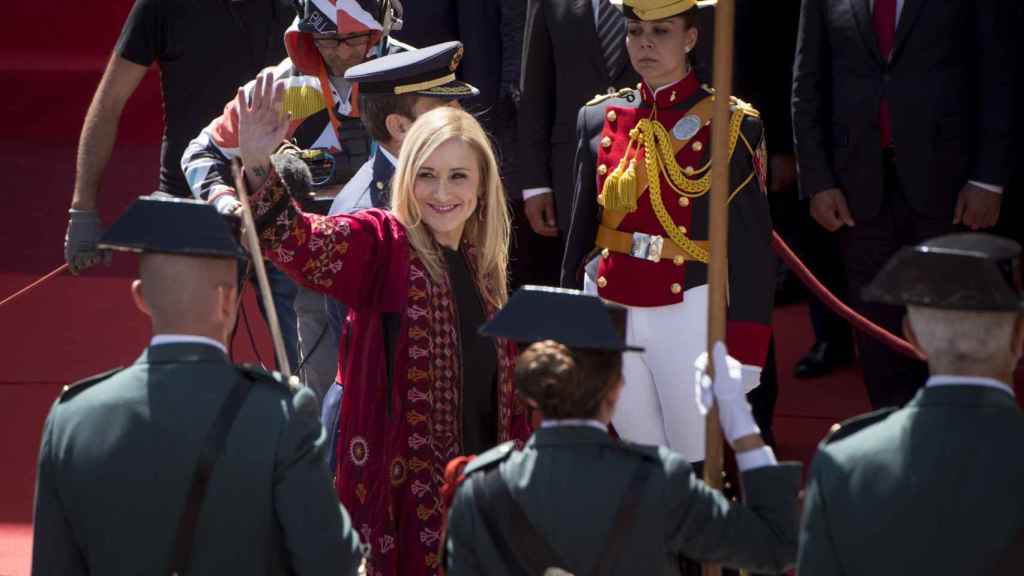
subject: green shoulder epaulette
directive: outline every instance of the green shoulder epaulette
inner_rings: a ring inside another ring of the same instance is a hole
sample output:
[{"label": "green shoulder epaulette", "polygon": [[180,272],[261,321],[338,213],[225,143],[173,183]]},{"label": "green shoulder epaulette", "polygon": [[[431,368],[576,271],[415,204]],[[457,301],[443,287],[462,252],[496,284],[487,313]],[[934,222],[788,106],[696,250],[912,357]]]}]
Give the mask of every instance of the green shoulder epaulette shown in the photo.
[{"label": "green shoulder epaulette", "polygon": [[514,451],[514,441],[508,441],[493,448],[479,455],[466,465],[463,473],[464,477],[476,471],[489,469],[503,461]]},{"label": "green shoulder epaulette", "polygon": [[59,397],[59,402],[64,402],[72,398],[86,389],[107,379],[117,373],[124,369],[118,366],[117,368],[92,376],[64,386],[61,391]]},{"label": "green shoulder epaulette", "polygon": [[611,98],[623,98],[635,90],[632,88],[624,88],[612,93],[597,94],[589,101],[584,106],[591,106],[599,104]]},{"label": "green shoulder epaulette", "polygon": [[303,386],[296,376],[292,376],[290,381],[283,376],[280,372],[267,370],[260,366],[249,364],[241,364],[236,367],[246,378],[253,382],[270,383],[287,391],[292,395],[296,394]]},{"label": "green shoulder epaulette", "polygon": [[889,407],[850,418],[840,423],[835,424],[822,441],[822,445],[827,444],[840,440],[883,420],[896,411],[895,407]]}]

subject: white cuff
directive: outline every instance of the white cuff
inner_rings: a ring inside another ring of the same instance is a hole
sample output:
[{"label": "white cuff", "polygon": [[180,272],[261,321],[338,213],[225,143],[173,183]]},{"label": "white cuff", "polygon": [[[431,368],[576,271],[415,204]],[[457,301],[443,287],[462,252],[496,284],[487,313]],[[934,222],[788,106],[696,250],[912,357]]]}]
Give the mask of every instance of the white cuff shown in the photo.
[{"label": "white cuff", "polygon": [[736,453],[735,455],[738,471],[743,472],[765,467],[777,465],[777,460],[770,446],[764,446],[763,447],[743,452]]},{"label": "white cuff", "polygon": [[761,382],[761,376],[762,368],[758,366],[744,364],[742,367],[742,380],[744,393],[749,393],[759,386]]},{"label": "white cuff", "polygon": [[986,183],[974,180],[969,180],[968,183],[975,186],[994,193],[998,194],[1002,194],[1005,187]]},{"label": "white cuff", "polygon": [[530,188],[522,190],[522,196],[524,201],[536,196],[543,194],[548,194],[552,193],[552,189],[549,187],[538,187],[536,188]]}]

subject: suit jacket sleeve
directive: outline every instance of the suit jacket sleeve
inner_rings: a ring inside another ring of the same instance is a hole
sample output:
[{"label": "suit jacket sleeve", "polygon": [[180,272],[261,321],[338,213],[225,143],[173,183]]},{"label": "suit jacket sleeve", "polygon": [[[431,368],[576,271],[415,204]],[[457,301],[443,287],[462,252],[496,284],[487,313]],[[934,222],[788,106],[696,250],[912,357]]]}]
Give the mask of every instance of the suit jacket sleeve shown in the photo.
[{"label": "suit jacket sleeve", "polygon": [[59,575],[84,575],[88,574],[84,558],[75,541],[71,527],[65,514],[64,507],[58,490],[57,471],[52,439],[55,416],[59,404],[55,404],[45,423],[39,456],[36,484],[36,495],[33,524],[32,574],[36,576]]},{"label": "suit jacket sleeve", "polygon": [[542,0],[528,0],[523,46],[521,86],[521,104],[518,117],[521,187],[525,189],[551,186],[551,127],[554,120],[556,79],[552,48]]},{"label": "suit jacket sleeve", "polygon": [[667,484],[664,498],[668,530],[667,539],[669,551],[700,561],[719,562],[731,567],[760,572],[780,573],[792,566],[797,550],[797,499],[801,478],[800,465],[784,464],[756,469],[743,473],[744,504],[732,503],[721,493],[710,488],[694,475],[692,468],[679,455],[673,454],[666,460]]},{"label": "suit jacket sleeve", "polygon": [[337,500],[323,457],[324,446],[328,444],[326,435],[318,420],[316,397],[310,389],[302,388],[290,401],[287,428],[279,443],[275,462],[274,493],[275,508],[293,570],[298,574],[355,575],[362,558],[358,538],[347,513]]},{"label": "suit jacket sleeve", "polygon": [[828,85],[830,81],[830,65],[827,32],[822,9],[823,0],[802,0],[798,36],[793,75],[792,112],[793,130],[799,169],[799,181],[801,196],[806,198],[837,185],[837,181],[830,159],[830,118]]},{"label": "suit jacket sleeve", "polygon": [[801,574],[839,575],[843,573],[836,554],[828,519],[828,513],[824,488],[826,469],[829,465],[826,461],[827,455],[820,451],[813,460],[805,495],[799,541],[798,570]]},{"label": "suit jacket sleeve", "polygon": [[593,249],[601,212],[597,202],[596,179],[596,160],[590,146],[590,130],[587,119],[588,106],[580,109],[577,126],[577,147],[574,163],[574,195],[572,203],[571,222],[567,238],[563,258],[560,282],[562,287],[582,289],[584,259]]},{"label": "suit jacket sleeve", "polygon": [[404,228],[390,212],[374,209],[326,217],[303,213],[289,196],[279,176],[273,170],[263,187],[252,195],[253,212],[260,234],[264,256],[298,283],[309,289],[329,295],[350,306],[385,311],[398,311],[404,303],[404,283],[407,277],[409,252]]},{"label": "suit jacket sleeve", "polygon": [[771,248],[772,223],[763,179],[766,172],[766,157],[763,125],[758,119],[748,116],[743,120],[742,131],[743,139],[737,145],[730,162],[730,188],[734,193],[729,205],[729,237],[728,260],[729,288],[726,341],[730,354],[746,366],[764,367],[770,339],[776,268],[777,260]]},{"label": "suit jacket sleeve", "polygon": [[974,70],[977,75],[975,82],[978,88],[974,93],[975,119],[972,141],[969,179],[1003,187],[1008,182],[1011,171],[1012,123],[1009,119],[1012,113],[1014,59],[1020,57],[1019,43],[1009,36],[1017,31],[1010,30],[1010,22],[1020,22],[1012,18],[1010,3],[1004,0],[978,0],[972,4],[971,11],[975,18],[973,33],[975,48],[969,52],[976,58]]}]

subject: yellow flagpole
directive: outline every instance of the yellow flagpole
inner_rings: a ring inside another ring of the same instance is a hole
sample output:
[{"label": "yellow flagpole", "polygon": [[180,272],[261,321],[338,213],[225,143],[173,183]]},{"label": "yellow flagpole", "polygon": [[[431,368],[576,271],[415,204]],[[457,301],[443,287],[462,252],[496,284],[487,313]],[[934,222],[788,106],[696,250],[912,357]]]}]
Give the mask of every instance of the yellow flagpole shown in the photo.
[{"label": "yellow flagpole", "polygon": [[[712,127],[712,177],[709,207],[709,225],[710,257],[708,273],[709,294],[708,315],[708,372],[713,370],[711,349],[715,341],[725,341],[727,300],[728,210],[727,205],[730,183],[728,136],[730,121],[730,98],[732,87],[735,0],[718,0],[715,9],[713,68],[713,78],[715,93]],[[722,489],[723,453],[722,437],[716,405],[707,415],[704,472],[705,483],[714,488]],[[720,576],[721,565],[708,563],[703,568],[704,576]]]},{"label": "yellow flagpole", "polygon": [[240,162],[236,160],[232,165],[232,169],[240,201],[243,207],[242,212],[243,224],[242,228],[243,240],[255,269],[260,294],[266,314],[279,369],[285,379],[291,382],[293,376],[285,350],[284,342],[265,267],[260,247],[245,181]]}]

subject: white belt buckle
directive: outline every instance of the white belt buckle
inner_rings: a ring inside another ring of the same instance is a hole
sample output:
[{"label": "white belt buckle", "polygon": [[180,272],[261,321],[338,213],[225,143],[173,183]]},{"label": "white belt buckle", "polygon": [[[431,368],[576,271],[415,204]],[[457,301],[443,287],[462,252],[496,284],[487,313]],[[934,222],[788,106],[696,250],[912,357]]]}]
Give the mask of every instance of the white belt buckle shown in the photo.
[{"label": "white belt buckle", "polygon": [[662,236],[636,232],[632,234],[632,243],[630,251],[630,255],[641,259],[645,259],[654,262],[660,262],[664,240]]}]

